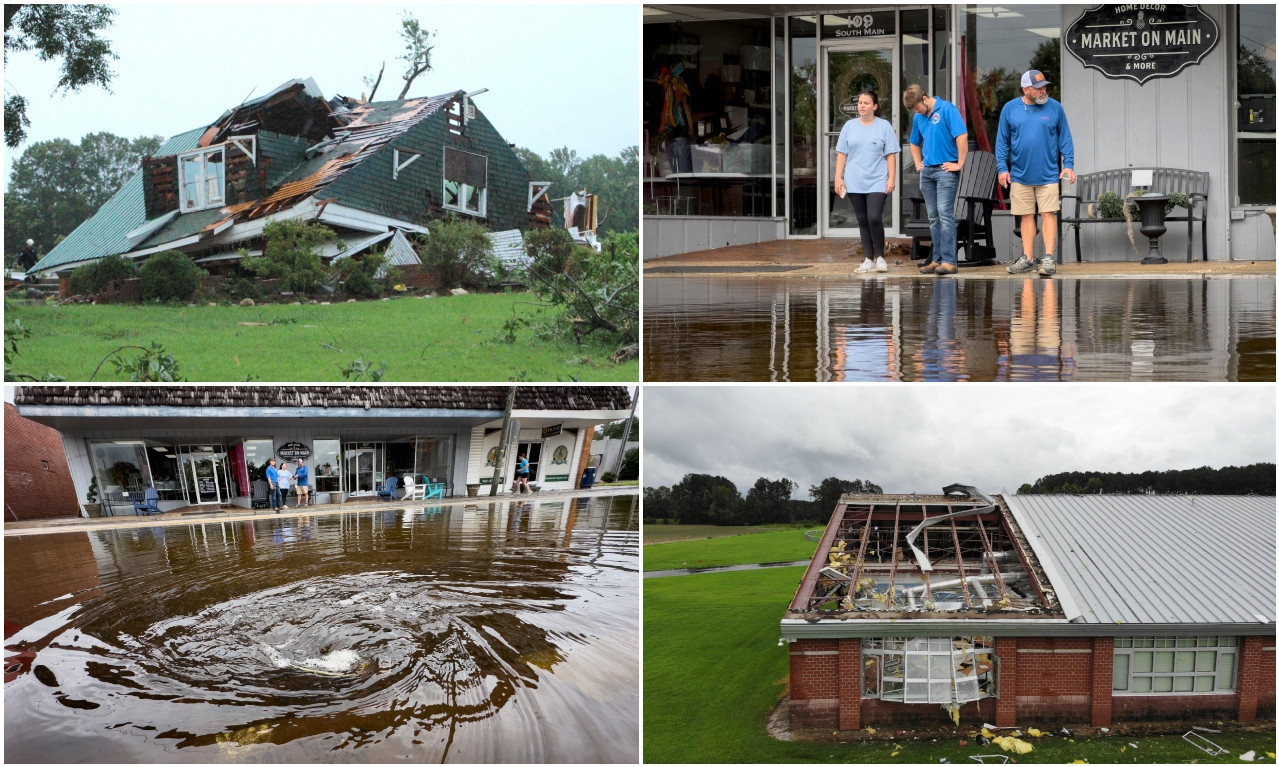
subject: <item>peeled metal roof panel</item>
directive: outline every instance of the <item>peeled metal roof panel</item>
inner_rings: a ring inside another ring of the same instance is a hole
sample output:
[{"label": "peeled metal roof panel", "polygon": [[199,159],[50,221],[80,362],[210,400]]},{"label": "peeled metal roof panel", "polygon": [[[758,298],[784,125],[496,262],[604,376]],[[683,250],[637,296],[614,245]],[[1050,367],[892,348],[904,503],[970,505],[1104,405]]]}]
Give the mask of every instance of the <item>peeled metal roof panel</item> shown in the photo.
[{"label": "peeled metal roof panel", "polygon": [[[145,220],[145,212],[142,175],[140,170],[94,214],[45,255],[43,259],[35,265],[34,270],[38,271],[125,252],[131,248],[127,234],[143,224]],[[155,153],[157,157],[194,149],[205,128],[201,127],[172,137]]]},{"label": "peeled metal roof panel", "polygon": [[1038,556],[1055,590],[1070,597],[1080,610],[1077,622],[1097,624],[1202,624],[1275,622],[1276,610],[1276,502],[1274,497],[1242,496],[1008,495],[1003,498]]}]

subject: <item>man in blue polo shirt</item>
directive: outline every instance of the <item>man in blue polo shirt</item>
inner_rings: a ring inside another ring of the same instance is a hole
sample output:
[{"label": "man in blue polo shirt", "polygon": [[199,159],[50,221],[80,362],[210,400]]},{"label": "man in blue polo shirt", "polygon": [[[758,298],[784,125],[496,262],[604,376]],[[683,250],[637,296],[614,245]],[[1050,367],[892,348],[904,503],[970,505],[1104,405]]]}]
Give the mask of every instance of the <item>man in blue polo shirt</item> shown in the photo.
[{"label": "man in blue polo shirt", "polygon": [[279,481],[279,473],[276,467],[276,458],[269,458],[265,474],[270,490],[270,503],[273,511],[279,511],[282,505],[282,496]]},{"label": "man in blue polo shirt", "polygon": [[916,169],[920,174],[920,185],[928,213],[932,246],[931,260],[920,268],[920,273],[954,274],[958,271],[956,233],[954,209],[959,177],[967,155],[967,128],[958,110],[953,104],[928,95],[920,85],[910,85],[903,94],[903,102],[907,112],[914,112],[910,148]]},{"label": "man in blue polo shirt", "polygon": [[[1007,103],[1001,111],[995,150],[1000,184],[1005,187],[1011,183],[1011,213],[1021,217],[1022,255],[1007,270],[1013,274],[1033,272],[1037,266],[1039,275],[1050,276],[1056,272],[1054,253],[1058,227],[1055,213],[1060,210],[1059,179],[1065,177],[1072,185],[1075,181],[1073,140],[1062,104],[1047,96],[1047,86],[1051,84],[1039,70],[1028,70],[1021,78],[1023,96]],[[1045,257],[1037,263],[1033,255],[1036,206],[1042,215]]]}]

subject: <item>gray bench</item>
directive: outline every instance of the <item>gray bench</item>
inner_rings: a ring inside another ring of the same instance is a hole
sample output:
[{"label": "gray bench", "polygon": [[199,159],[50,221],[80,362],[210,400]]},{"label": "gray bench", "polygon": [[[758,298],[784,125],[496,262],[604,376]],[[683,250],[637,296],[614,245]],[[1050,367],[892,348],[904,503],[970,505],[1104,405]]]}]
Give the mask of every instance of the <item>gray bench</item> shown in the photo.
[{"label": "gray bench", "polygon": [[1091,215],[1089,206],[1096,206],[1101,195],[1106,192],[1113,192],[1123,199],[1134,189],[1133,171],[1148,173],[1152,176],[1149,186],[1142,185],[1134,188],[1150,190],[1164,194],[1180,192],[1189,197],[1189,209],[1182,215],[1177,207],[1164,220],[1168,222],[1187,221],[1187,262],[1192,261],[1193,223],[1199,221],[1202,260],[1207,261],[1206,223],[1207,201],[1209,189],[1209,173],[1178,169],[1145,167],[1103,171],[1077,175],[1076,194],[1062,195],[1063,214],[1068,199],[1075,200],[1072,215],[1062,217],[1061,222],[1074,228],[1076,260],[1081,262],[1080,229],[1084,224],[1114,223],[1125,224],[1125,219],[1102,218]]}]

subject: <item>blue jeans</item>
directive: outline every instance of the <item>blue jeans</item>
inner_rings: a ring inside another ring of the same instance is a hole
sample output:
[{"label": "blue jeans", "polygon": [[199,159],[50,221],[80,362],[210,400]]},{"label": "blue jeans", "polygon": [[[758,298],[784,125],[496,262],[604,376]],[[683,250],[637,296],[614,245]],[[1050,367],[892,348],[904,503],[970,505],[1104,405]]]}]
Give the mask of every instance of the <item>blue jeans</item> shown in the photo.
[{"label": "blue jeans", "polygon": [[277,509],[283,506],[283,490],[277,486],[270,489],[270,501],[272,509]]},{"label": "blue jeans", "polygon": [[920,188],[925,200],[933,246],[931,261],[936,262],[946,262],[957,266],[957,248],[954,210],[959,176],[959,172],[949,172],[942,170],[940,166],[927,166],[920,172]]}]

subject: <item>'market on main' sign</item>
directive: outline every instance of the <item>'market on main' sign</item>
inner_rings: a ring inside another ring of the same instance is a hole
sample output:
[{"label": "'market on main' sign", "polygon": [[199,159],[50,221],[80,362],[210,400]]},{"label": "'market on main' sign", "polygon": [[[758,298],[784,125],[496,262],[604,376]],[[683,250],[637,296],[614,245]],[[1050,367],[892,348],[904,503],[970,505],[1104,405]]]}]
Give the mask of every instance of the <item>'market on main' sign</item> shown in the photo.
[{"label": "'market on main' sign", "polygon": [[1099,70],[1106,77],[1112,79],[1129,78],[1141,83],[1154,78],[1174,76],[1187,66],[1198,63],[1216,46],[1219,36],[1218,24],[1195,5],[1150,5],[1130,4],[1097,6],[1084,12],[1068,29],[1063,40],[1066,49],[1087,67]]}]

